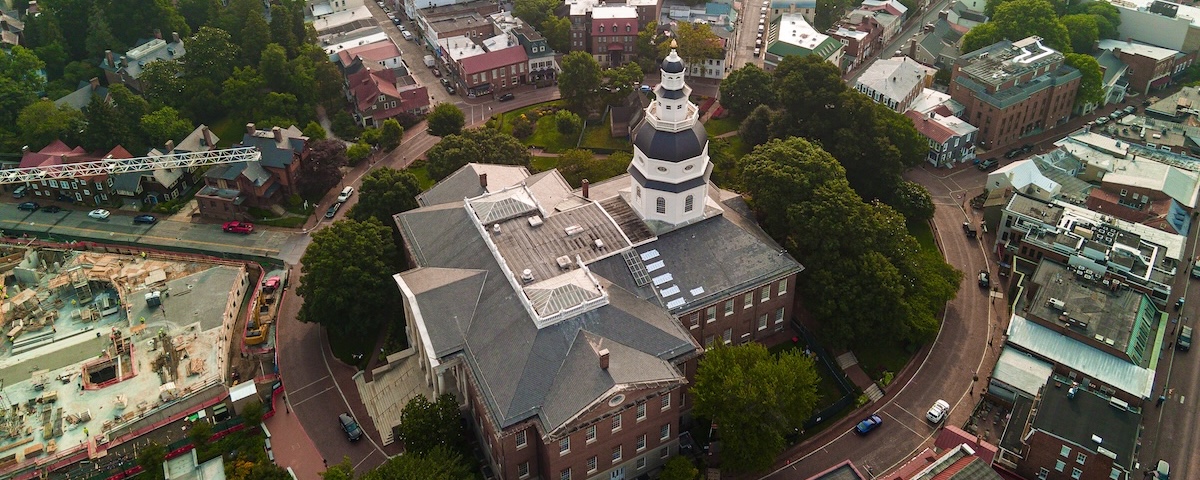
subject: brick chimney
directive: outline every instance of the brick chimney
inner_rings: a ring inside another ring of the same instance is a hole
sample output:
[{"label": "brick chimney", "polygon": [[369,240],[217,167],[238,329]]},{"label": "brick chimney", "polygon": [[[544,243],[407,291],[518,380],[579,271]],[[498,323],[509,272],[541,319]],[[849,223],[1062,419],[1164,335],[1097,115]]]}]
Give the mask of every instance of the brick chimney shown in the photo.
[{"label": "brick chimney", "polygon": [[273,126],[272,131],[273,135],[276,142],[283,142],[283,134],[281,128],[277,126]]},{"label": "brick chimney", "polygon": [[169,153],[170,152],[175,148],[175,143],[173,139],[169,139],[165,141],[164,149],[165,147],[165,152]]},{"label": "brick chimney", "polygon": [[30,149],[31,148],[27,145],[23,145],[21,150],[23,155],[24,154],[29,153]]},{"label": "brick chimney", "polygon": [[487,179],[487,174],[485,173],[480,173],[479,176],[479,181],[480,187],[486,189],[488,184]]},{"label": "brick chimney", "polygon": [[155,39],[162,39],[162,33],[160,29],[156,28],[154,29],[153,30],[153,35]]},{"label": "brick chimney", "polygon": [[120,56],[120,66],[123,67],[128,67],[128,63],[127,58],[125,55],[121,55],[123,56]]},{"label": "brick chimney", "polygon": [[610,359],[610,353],[608,349],[602,349],[598,352],[599,358],[600,368],[606,371],[609,367]]},{"label": "brick chimney", "polygon": [[105,57],[109,66],[115,68],[116,66],[115,59],[112,51],[110,50],[105,50]]},{"label": "brick chimney", "polygon": [[585,199],[589,199],[589,181],[586,179],[582,179],[581,191],[582,195]]},{"label": "brick chimney", "polygon": [[256,133],[255,123],[247,123],[246,126],[246,133],[252,135]]},{"label": "brick chimney", "polygon": [[89,80],[90,88],[92,91],[96,91],[100,86],[100,83],[98,77],[93,77]]},{"label": "brick chimney", "polygon": [[209,147],[210,149],[214,147],[214,144],[212,140],[212,134],[210,128],[205,124],[202,128],[202,133],[204,142],[204,146]]},{"label": "brick chimney", "polygon": [[178,32],[172,32],[172,42],[175,43],[179,43],[182,41]]}]

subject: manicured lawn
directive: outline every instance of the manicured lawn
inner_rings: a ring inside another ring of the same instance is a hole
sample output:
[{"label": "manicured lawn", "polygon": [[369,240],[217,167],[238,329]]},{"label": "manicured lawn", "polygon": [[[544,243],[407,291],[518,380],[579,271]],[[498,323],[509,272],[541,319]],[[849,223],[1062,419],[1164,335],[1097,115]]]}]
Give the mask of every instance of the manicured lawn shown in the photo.
[{"label": "manicured lawn", "polygon": [[564,136],[558,132],[553,116],[545,116],[538,119],[534,133],[522,142],[528,145],[539,147],[548,152],[553,153],[559,153],[572,148],[576,147],[577,135]]},{"label": "manicured lawn", "polygon": [[734,159],[739,159],[743,156],[750,153],[752,149],[740,136],[733,136],[723,139],[729,142],[730,151]]},{"label": "manicured lawn", "polygon": [[937,245],[930,227],[927,222],[909,222],[907,228],[910,234],[914,236],[924,251],[940,256],[940,252],[937,247]]},{"label": "manicured lawn", "polygon": [[502,114],[500,117],[501,121],[501,130],[507,133],[511,133],[512,129],[512,120],[535,109],[551,106],[560,106],[563,104],[561,100],[553,101],[536,104],[528,106]]},{"label": "manicured lawn", "polygon": [[412,174],[417,178],[421,191],[425,191],[432,187],[436,183],[430,177],[428,173],[427,168],[422,162],[421,166],[407,168],[406,170]]},{"label": "manicured lawn", "polygon": [[611,136],[608,121],[608,117],[606,117],[595,124],[589,124],[585,130],[583,139],[579,146],[582,148],[594,148],[625,151],[632,151],[631,143],[625,138],[616,138]]},{"label": "manicured lawn", "polygon": [[711,119],[705,123],[706,132],[710,135],[715,136],[738,130],[739,122],[731,117],[726,117],[721,119]]},{"label": "manicured lawn", "polygon": [[534,156],[532,159],[532,169],[537,172],[543,172],[557,167],[558,161],[558,157],[540,156]]}]

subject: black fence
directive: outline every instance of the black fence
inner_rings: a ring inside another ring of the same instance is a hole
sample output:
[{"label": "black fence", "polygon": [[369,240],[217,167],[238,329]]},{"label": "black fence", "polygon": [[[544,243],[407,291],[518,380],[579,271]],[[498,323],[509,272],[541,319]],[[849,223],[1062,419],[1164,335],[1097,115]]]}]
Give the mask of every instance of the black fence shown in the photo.
[{"label": "black fence", "polygon": [[858,389],[849,379],[817,339],[815,335],[798,322],[793,321],[792,326],[801,336],[808,347],[832,375],[843,394],[839,399],[832,404],[817,412],[804,422],[803,428],[806,430],[814,427],[826,420],[834,417],[846,408],[855,404],[860,393]]}]

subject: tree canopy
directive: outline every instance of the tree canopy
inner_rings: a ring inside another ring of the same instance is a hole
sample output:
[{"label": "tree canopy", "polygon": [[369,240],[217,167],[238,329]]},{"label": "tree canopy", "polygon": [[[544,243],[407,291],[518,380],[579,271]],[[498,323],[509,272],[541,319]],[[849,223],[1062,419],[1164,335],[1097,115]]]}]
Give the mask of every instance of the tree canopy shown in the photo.
[{"label": "tree canopy", "polygon": [[390,459],[384,464],[361,476],[359,480],[460,480],[474,477],[475,473],[471,471],[470,463],[460,454],[444,448],[438,448],[425,454],[406,454],[397,456]]},{"label": "tree canopy", "polygon": [[63,138],[73,143],[75,134],[82,127],[84,120],[82,112],[66,105],[58,106],[48,99],[44,99],[27,106],[21,110],[17,120],[21,135],[19,139],[33,150],[39,150],[57,139]]},{"label": "tree canopy", "polygon": [[302,280],[296,291],[304,300],[298,315],[301,321],[319,324],[343,336],[374,336],[399,307],[391,276],[395,271],[395,248],[390,229],[373,218],[363,221],[343,219],[313,233],[311,242],[302,258]]},{"label": "tree canopy", "polygon": [[570,149],[560,154],[557,169],[572,186],[579,187],[583,179],[588,179],[592,184],[624,173],[628,168],[633,156],[626,152],[615,152],[607,157],[596,157],[590,150],[578,149]]},{"label": "tree canopy", "polygon": [[[724,58],[724,50],[720,37],[713,33],[711,27],[707,24],[688,22],[679,22],[675,28],[675,33],[677,48],[677,53],[689,66],[702,64],[704,60]],[[659,45],[660,51],[660,57],[665,58],[670,49],[670,42],[664,42]]]},{"label": "tree canopy", "polygon": [[296,180],[297,191],[302,197],[316,201],[323,197],[330,189],[339,184],[342,178],[340,167],[348,165],[347,148],[343,142],[331,139],[312,141],[310,145],[310,153],[308,159],[300,165]]},{"label": "tree canopy", "polygon": [[464,131],[460,134],[448,135],[426,152],[428,174],[435,180],[440,180],[464,165],[471,163],[500,164],[530,166],[531,157],[527,147],[514,137],[491,128],[478,128]]},{"label": "tree canopy", "polygon": [[721,105],[737,118],[744,118],[752,112],[756,107],[775,105],[777,97],[773,85],[772,75],[753,63],[748,64],[731,72],[721,82],[720,89]]},{"label": "tree canopy", "polygon": [[786,447],[785,436],[799,428],[814,410],[818,400],[817,386],[818,378],[813,359],[796,350],[785,351],[774,357],[763,345],[756,343],[728,346],[718,343],[716,347],[707,351],[699,363],[694,384],[690,391],[694,399],[695,413],[718,423],[722,437],[722,464],[733,471],[750,472],[765,470]]},{"label": "tree canopy", "polygon": [[[995,6],[990,22],[975,27],[964,36],[961,49],[965,53],[969,53],[997,42],[1006,38],[1014,41],[1035,35],[1041,37],[1044,45],[1062,52],[1069,52],[1071,47],[1070,36],[1066,26],[1059,20],[1057,12],[1049,0],[1008,0]],[[995,5],[989,1],[989,6]],[[984,30],[977,30],[985,26]]]},{"label": "tree canopy", "polygon": [[421,455],[430,453],[440,448],[461,453],[465,449],[463,430],[459,417],[458,405],[453,394],[448,393],[439,396],[436,402],[432,402],[421,393],[414,397],[402,408],[400,425],[397,429],[397,438],[404,443],[406,452]]},{"label": "tree canopy", "polygon": [[384,167],[371,171],[364,176],[359,190],[357,202],[346,216],[362,222],[373,217],[386,225],[395,225],[391,216],[418,207],[415,196],[421,192],[417,178],[407,171]]},{"label": "tree canopy", "polygon": [[1099,105],[1103,100],[1103,72],[1097,60],[1092,55],[1069,53],[1065,57],[1065,63],[1079,70],[1082,75],[1081,81],[1076,98],[1076,105],[1084,105],[1088,104]]},{"label": "tree canopy", "polygon": [[594,97],[602,82],[602,69],[593,56],[583,51],[572,51],[562,58],[559,80],[559,88],[561,96],[572,110],[582,111],[592,106]]},{"label": "tree canopy", "polygon": [[464,127],[465,121],[465,115],[457,106],[447,103],[439,103],[427,117],[427,122],[428,130],[431,135],[442,137],[460,133]]}]

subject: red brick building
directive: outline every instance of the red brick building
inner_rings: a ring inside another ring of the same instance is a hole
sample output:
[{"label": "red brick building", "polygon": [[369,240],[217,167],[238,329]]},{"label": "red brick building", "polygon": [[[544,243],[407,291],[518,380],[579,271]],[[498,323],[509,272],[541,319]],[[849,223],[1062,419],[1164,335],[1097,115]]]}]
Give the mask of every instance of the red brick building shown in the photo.
[{"label": "red brick building", "polygon": [[590,13],[590,46],[589,51],[603,67],[617,67],[636,57],[636,43],[639,30],[638,13],[635,7],[620,5],[611,6],[596,6]]},{"label": "red brick building", "polygon": [[[63,179],[42,180],[25,184],[28,188],[27,195],[35,201],[49,201],[80,202],[91,206],[112,205],[118,201],[114,187],[114,176],[106,174],[92,176]],[[133,158],[134,156],[120,146],[116,146],[112,150],[102,154],[90,154],[79,147],[71,148],[59,139],[36,152],[24,150],[20,164],[20,168],[39,167],[51,167],[57,165],[103,161],[101,160]]]},{"label": "red brick building", "polygon": [[[1044,394],[1036,402],[1028,432],[1023,439],[1021,449],[1024,456],[1017,463],[1016,472],[1024,478],[1051,480],[1108,480],[1114,478],[1140,478],[1140,472],[1135,471],[1135,449],[1138,442],[1141,417],[1140,413],[1111,404],[1106,398],[1084,388],[1071,391],[1070,386],[1052,380],[1043,389]],[[1027,419],[1014,417],[1010,422],[1022,422]]]},{"label": "red brick building", "polygon": [[482,95],[496,91],[509,89],[525,82],[528,74],[528,58],[524,48],[518,44],[498,50],[464,58],[453,62],[454,67],[458,70],[459,77],[465,84],[469,95]]},{"label": "red brick building", "polygon": [[213,166],[204,175],[205,186],[197,193],[196,198],[202,215],[211,218],[225,220],[242,220],[248,207],[264,208],[277,203],[295,193],[295,183],[300,166],[310,154],[308,140],[295,125],[284,129],[275,126],[270,130],[258,130],[253,123],[249,123],[240,146],[256,147],[263,154],[259,162],[245,162]]},{"label": "red brick building", "polygon": [[1166,87],[1171,84],[1173,77],[1183,72],[1195,60],[1196,52],[1183,53],[1178,51],[1134,42],[1132,40],[1124,41],[1106,39],[1098,41],[1098,45],[1101,50],[1108,50],[1129,67],[1126,76],[1129,83],[1129,88],[1143,94]]},{"label": "red brick building", "polygon": [[1015,42],[1005,40],[962,56],[953,65],[950,87],[951,97],[965,107],[965,120],[978,128],[978,143],[986,149],[1012,144],[1025,136],[1037,133],[1066,121],[1072,111],[1081,77],[1080,71],[1064,64],[1065,57],[1061,53],[1044,46],[1039,37],[1029,37]]}]

